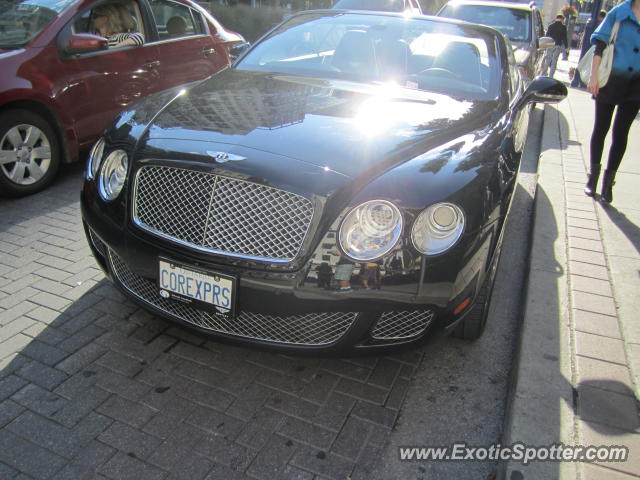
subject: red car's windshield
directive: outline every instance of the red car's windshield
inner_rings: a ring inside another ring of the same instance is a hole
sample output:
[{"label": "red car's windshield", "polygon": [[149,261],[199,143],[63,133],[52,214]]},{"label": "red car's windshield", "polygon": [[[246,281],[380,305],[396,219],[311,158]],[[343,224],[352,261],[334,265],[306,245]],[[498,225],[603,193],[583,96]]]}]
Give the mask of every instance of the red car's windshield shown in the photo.
[{"label": "red car's windshield", "polygon": [[6,49],[22,47],[34,38],[65,8],[75,0],[0,0],[0,48]]}]

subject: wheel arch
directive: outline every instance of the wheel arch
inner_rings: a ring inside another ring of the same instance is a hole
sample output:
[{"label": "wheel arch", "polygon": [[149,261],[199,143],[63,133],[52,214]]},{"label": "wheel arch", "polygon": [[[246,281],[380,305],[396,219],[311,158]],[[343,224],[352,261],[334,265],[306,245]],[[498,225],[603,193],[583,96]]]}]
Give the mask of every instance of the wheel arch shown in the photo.
[{"label": "wheel arch", "polygon": [[56,114],[49,108],[40,102],[32,100],[25,99],[23,100],[17,100],[8,102],[0,106],[0,113],[10,110],[16,110],[18,109],[31,111],[43,117],[49,124],[55,133],[58,139],[59,153],[62,163],[69,163],[78,158],[78,149],[77,142],[70,147],[69,140],[65,134],[60,121]]}]

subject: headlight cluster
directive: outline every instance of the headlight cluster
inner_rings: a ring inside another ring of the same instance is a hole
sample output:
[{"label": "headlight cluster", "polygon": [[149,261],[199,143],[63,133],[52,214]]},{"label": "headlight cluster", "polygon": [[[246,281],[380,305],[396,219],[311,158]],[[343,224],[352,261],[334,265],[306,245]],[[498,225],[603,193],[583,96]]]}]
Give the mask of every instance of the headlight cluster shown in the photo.
[{"label": "headlight cluster", "polygon": [[100,167],[104,151],[105,142],[104,137],[100,137],[91,149],[87,166],[87,170],[86,175],[87,179],[91,180],[95,178]]},{"label": "headlight cluster", "polygon": [[[397,243],[402,233],[403,227],[403,220],[401,212],[393,203],[383,200],[372,200],[358,206],[349,212],[342,222],[339,233],[339,240],[343,251],[352,259],[358,261],[367,261],[379,258],[391,250]],[[451,248],[460,238],[464,229],[465,219],[462,210],[457,206],[451,203],[438,203],[428,207],[419,214],[414,223],[411,232],[411,236],[414,247],[421,253],[428,256],[440,254]]]},{"label": "headlight cluster", "polygon": [[417,250],[426,255],[434,255],[442,253],[452,247],[460,237],[464,229],[464,216],[462,210],[454,204],[448,203],[439,203],[430,206],[421,212],[414,223],[411,234],[413,245]]},{"label": "headlight cluster", "polygon": [[104,137],[100,137],[96,143],[91,148],[87,165],[87,180],[98,179],[98,190],[103,200],[110,201],[115,199],[120,193],[127,177],[127,171],[129,168],[129,158],[124,150],[115,150],[104,158]]},{"label": "headlight cluster", "polygon": [[373,200],[364,203],[355,208],[345,217],[340,230],[339,239],[342,248],[347,255],[355,260],[364,261],[378,258],[386,253],[394,247],[401,235],[403,222],[401,213],[397,207],[388,201],[380,200]]},{"label": "headlight cluster", "polygon": [[105,141],[102,136],[94,145],[91,150],[88,161],[86,176],[88,180],[98,179],[98,189],[101,197],[106,201],[114,200],[120,193],[125,183],[129,164],[127,153],[120,149],[110,152],[104,159]]},{"label": "headlight cluster", "polygon": [[107,201],[115,199],[120,193],[126,180],[128,165],[128,156],[124,150],[113,150],[106,158],[102,167],[99,179],[99,191],[102,198]]}]

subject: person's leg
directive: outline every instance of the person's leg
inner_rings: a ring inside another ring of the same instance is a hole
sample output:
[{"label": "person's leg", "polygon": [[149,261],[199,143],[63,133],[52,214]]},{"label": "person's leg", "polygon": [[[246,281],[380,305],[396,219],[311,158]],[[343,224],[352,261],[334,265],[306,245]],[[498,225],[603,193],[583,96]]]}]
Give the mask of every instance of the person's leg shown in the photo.
[{"label": "person's leg", "polygon": [[595,105],[595,119],[590,144],[590,171],[588,180],[584,190],[585,194],[589,196],[594,196],[598,181],[601,169],[601,159],[606,136],[610,126],[615,105],[611,105],[600,102],[596,100]]},{"label": "person's leg", "polygon": [[618,106],[612,130],[612,143],[610,148],[608,161],[603,180],[602,196],[603,200],[609,203],[612,201],[612,188],[615,182],[615,175],[620,165],[626,149],[629,131],[634,120],[640,109],[640,103],[626,103]]},{"label": "person's leg", "polygon": [[550,72],[551,70],[551,66],[553,63],[553,59],[556,48],[555,46],[548,49],[547,50],[545,54],[544,63],[544,67],[542,71],[542,74],[547,76],[551,76]]},{"label": "person's leg", "polygon": [[339,284],[339,290],[344,291],[350,290],[350,278],[354,268],[352,264],[339,264],[336,266],[335,277]]},{"label": "person's leg", "polygon": [[557,67],[557,63],[560,55],[562,51],[562,47],[560,46],[556,46],[552,48],[550,65],[549,66],[549,76],[552,77],[554,76]]},{"label": "person's leg", "polygon": [[610,127],[615,105],[611,105],[600,102],[596,100],[595,105],[595,119],[590,144],[590,162],[591,166],[600,165],[606,136]]},{"label": "person's leg", "polygon": [[544,56],[542,66],[541,74],[548,77],[548,73],[551,59],[551,52],[552,48],[549,49],[548,48],[544,54]]},{"label": "person's leg", "polygon": [[613,124],[612,135],[612,141],[606,170],[617,171],[626,150],[628,135],[632,124],[640,109],[640,103],[626,103],[618,106]]}]

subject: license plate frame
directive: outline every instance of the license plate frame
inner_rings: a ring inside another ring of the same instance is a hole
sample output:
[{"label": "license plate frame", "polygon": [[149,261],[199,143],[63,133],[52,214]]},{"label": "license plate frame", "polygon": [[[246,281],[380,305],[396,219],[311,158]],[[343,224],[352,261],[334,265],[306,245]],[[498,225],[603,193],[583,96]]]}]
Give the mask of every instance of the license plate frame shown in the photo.
[{"label": "license plate frame", "polygon": [[179,262],[163,257],[158,257],[158,278],[157,285],[160,296],[166,299],[178,302],[228,318],[234,318],[236,313],[237,277]]}]

